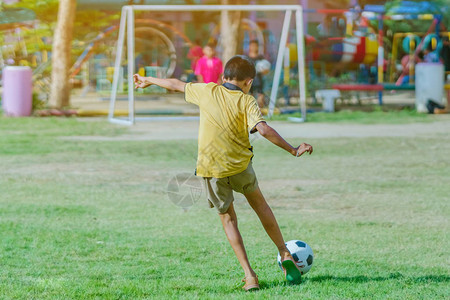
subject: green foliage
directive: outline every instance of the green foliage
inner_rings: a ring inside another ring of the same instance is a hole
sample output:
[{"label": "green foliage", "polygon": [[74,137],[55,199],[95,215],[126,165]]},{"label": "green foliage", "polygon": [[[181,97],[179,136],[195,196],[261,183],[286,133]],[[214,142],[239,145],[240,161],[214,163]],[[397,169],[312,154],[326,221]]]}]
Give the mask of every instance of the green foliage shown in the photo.
[{"label": "green foliage", "polygon": [[12,5],[12,7],[18,7],[27,8],[33,10],[36,14],[38,20],[48,25],[50,25],[56,22],[58,9],[58,5],[59,1],[57,0],[22,0]]},{"label": "green foliage", "polygon": [[[432,20],[405,20],[399,21],[389,20],[385,20],[384,23],[385,28],[389,29],[394,32],[425,32],[430,26],[432,24]],[[430,2],[434,3],[440,10],[427,12],[428,13],[441,14],[443,18],[442,21],[444,25],[448,28],[448,25],[450,25],[449,9],[448,4],[449,6],[448,0],[436,0]],[[392,14],[391,11],[393,8],[397,7],[401,4],[402,0],[395,0],[393,1],[387,1],[385,5],[386,9],[388,15]],[[414,2],[421,2],[421,0],[417,0]]]},{"label": "green foliage", "polygon": [[[22,37],[29,53],[46,50],[51,51],[52,45],[43,43],[42,38],[46,37],[51,39],[56,25],[58,10],[58,0],[23,0],[11,6],[31,9],[35,11],[39,24],[38,29],[27,29],[22,31]],[[80,55],[90,42],[102,31],[116,23],[120,16],[120,10],[114,13],[96,10],[78,10],[76,15],[73,36],[73,45],[72,50],[73,60]],[[100,47],[97,50],[98,54],[106,49]],[[111,38],[115,38],[114,33]],[[17,45],[18,49],[22,46]]]},{"label": "green foliage", "polygon": [[116,24],[118,19],[120,18],[120,12],[114,13],[106,12],[102,11],[88,10],[80,10],[82,11],[77,11],[77,15],[75,21],[75,26],[74,39],[88,43],[90,40],[95,38],[98,34],[114,24]]},{"label": "green foliage", "polygon": [[45,108],[46,102],[40,99],[39,94],[34,92],[33,91],[32,98],[32,111],[39,110]]}]

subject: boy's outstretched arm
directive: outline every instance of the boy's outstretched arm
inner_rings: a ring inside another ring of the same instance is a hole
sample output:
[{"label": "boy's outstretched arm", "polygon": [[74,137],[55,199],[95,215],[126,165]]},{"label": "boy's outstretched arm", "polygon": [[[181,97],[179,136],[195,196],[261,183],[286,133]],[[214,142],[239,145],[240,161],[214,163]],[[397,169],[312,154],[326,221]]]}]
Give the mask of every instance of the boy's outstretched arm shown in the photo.
[{"label": "boy's outstretched arm", "polygon": [[271,127],[265,122],[261,122],[256,125],[256,128],[260,134],[274,144],[287,151],[293,155],[298,157],[307,152],[311,155],[313,151],[313,147],[311,145],[304,143],[297,147],[292,146],[287,142],[278,134],[276,130]]},{"label": "boy's outstretched arm", "polygon": [[140,74],[135,74],[133,77],[135,85],[135,88],[143,88],[147,87],[151,85],[157,85],[166,89],[180,92],[184,92],[186,83],[177,79],[169,78],[171,79],[164,79],[152,77],[145,77],[138,75]]}]

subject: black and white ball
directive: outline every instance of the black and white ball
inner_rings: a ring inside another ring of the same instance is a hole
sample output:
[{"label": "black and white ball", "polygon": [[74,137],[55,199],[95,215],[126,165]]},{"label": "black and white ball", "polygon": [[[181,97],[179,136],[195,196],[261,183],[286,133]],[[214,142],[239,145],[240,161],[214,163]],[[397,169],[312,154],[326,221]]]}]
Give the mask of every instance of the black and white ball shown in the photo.
[{"label": "black and white ball", "polygon": [[[298,240],[293,240],[286,242],[286,246],[296,263],[300,270],[302,275],[306,274],[311,268],[313,263],[313,252],[311,247],[306,243],[302,241]],[[278,254],[277,259],[280,269],[282,269],[281,264],[281,257],[279,253]]]},{"label": "black and white ball", "polygon": [[271,64],[268,60],[262,59],[257,61],[255,67],[257,73],[264,73],[270,71],[271,65]]}]

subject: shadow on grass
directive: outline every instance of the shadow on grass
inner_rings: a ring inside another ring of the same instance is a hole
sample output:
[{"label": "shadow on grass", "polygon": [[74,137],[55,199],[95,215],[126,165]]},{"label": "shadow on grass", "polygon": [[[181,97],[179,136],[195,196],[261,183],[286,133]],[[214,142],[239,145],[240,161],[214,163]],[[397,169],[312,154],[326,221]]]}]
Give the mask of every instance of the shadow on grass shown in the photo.
[{"label": "shadow on grass", "polygon": [[[399,273],[394,274],[390,274],[389,276],[373,276],[373,277],[364,275],[352,276],[344,277],[346,276],[337,276],[327,275],[312,277],[307,276],[302,278],[302,283],[311,282],[315,283],[328,282],[334,282],[338,283],[343,282],[362,283],[373,282],[380,282],[384,281],[393,280],[405,281],[411,283],[446,283],[450,282],[450,276],[442,275],[428,275],[416,277],[411,277],[405,276]],[[266,281],[260,280],[260,290],[268,289],[272,288],[276,286],[292,286],[288,282],[276,280],[277,281]]]},{"label": "shadow on grass", "polygon": [[293,285],[286,281],[276,280],[272,281],[260,280],[259,285],[260,283],[260,288],[261,290],[270,289],[275,287],[286,286],[293,286]]},{"label": "shadow on grass", "polygon": [[442,275],[429,275],[414,277],[405,276],[399,273],[395,273],[385,277],[381,276],[376,276],[372,277],[364,275],[344,277],[345,276],[334,276],[328,275],[312,277],[303,279],[306,281],[315,282],[331,281],[342,282],[347,282],[362,283],[376,281],[398,280],[402,280],[414,283],[418,283],[431,282],[435,283],[444,282],[450,282],[450,276]]}]

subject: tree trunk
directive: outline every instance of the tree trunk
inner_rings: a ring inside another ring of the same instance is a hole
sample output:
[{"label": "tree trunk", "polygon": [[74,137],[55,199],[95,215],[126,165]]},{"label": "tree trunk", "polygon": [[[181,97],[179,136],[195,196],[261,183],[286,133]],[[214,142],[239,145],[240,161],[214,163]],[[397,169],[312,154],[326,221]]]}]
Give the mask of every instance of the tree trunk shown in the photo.
[{"label": "tree trunk", "polygon": [[[241,12],[239,11],[234,12],[222,11],[221,14],[221,40],[223,52],[222,55],[222,60],[225,64],[232,56],[236,55],[238,43],[238,32],[241,20]],[[232,0],[222,0],[221,4],[225,5],[232,4],[237,4]]]},{"label": "tree trunk", "polygon": [[52,53],[52,60],[51,89],[49,103],[50,107],[60,108],[65,107],[70,105],[70,93],[69,72],[71,65],[71,48],[74,20],[75,20],[76,0],[60,0],[59,3],[58,16],[57,23],[53,38]]}]

